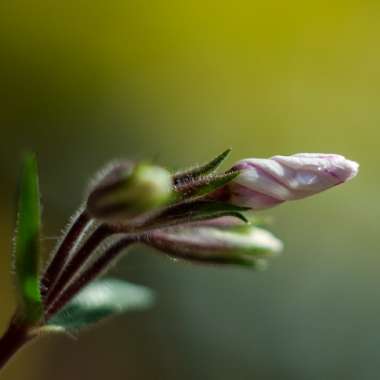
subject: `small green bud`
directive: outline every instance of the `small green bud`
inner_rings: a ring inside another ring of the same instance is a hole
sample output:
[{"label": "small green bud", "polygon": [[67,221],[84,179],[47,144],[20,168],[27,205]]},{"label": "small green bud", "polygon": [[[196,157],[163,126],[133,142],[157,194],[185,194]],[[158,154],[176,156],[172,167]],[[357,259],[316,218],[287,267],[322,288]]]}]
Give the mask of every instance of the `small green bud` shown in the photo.
[{"label": "small green bud", "polygon": [[130,187],[128,191],[136,203],[136,207],[140,210],[148,211],[149,210],[164,205],[171,199],[173,188],[172,181],[172,177],[169,171],[161,167],[145,164],[137,165],[130,179]]},{"label": "small green bud", "polygon": [[97,218],[118,222],[135,217],[141,214],[155,209],[168,203],[172,198],[173,186],[171,174],[164,168],[145,163],[142,163],[131,166],[126,165],[119,168],[113,168],[108,174],[104,175],[98,184],[94,186],[88,198],[87,207],[90,213]]}]

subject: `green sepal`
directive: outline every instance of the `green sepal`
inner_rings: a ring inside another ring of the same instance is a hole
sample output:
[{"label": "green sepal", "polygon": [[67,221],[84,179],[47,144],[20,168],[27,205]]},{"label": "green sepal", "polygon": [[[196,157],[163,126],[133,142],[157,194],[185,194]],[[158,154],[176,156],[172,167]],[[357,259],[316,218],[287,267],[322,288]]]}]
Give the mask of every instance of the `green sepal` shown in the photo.
[{"label": "green sepal", "polygon": [[201,176],[205,176],[206,175],[214,172],[222,163],[226,159],[230,153],[232,149],[227,149],[212,160],[205,164],[198,166],[176,173],[173,178],[175,185],[181,184],[182,182],[186,182],[190,179],[195,179]]},{"label": "green sepal", "polygon": [[176,198],[182,200],[197,197],[209,194],[221,188],[238,176],[240,173],[239,171],[231,172],[219,175],[209,175],[200,177],[194,180],[189,181],[176,186]]},{"label": "green sepal", "polygon": [[24,159],[20,183],[17,220],[17,226],[15,234],[14,257],[14,262],[19,301],[19,318],[28,322],[35,322],[41,317],[43,309],[40,291],[39,276],[40,241],[41,219],[40,195],[39,188],[38,171],[36,157],[32,154],[28,154]]},{"label": "green sepal", "polygon": [[115,279],[101,279],[91,283],[86,287],[77,295],[59,312],[48,321],[48,325],[60,329],[70,332],[75,332],[93,325],[104,320],[131,310],[145,309],[152,305],[154,298],[153,293],[150,289],[123,281]]},{"label": "green sepal", "polygon": [[235,217],[246,223],[248,221],[242,213],[251,209],[248,208],[237,206],[227,203],[215,201],[201,200],[194,200],[196,201],[183,202],[166,208],[152,218],[151,220],[144,223],[144,229],[155,228],[162,228],[174,225],[190,223],[217,218],[227,216]]}]

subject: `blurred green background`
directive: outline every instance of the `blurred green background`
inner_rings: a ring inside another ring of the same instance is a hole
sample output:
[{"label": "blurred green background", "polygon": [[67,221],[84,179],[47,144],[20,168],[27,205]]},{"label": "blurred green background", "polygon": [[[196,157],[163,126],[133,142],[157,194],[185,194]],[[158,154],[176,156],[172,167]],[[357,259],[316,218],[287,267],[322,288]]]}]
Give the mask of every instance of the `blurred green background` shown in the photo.
[{"label": "blurred green background", "polygon": [[136,249],[114,270],[115,274],[152,287],[158,292],[158,305],[149,312],[128,314],[74,340],[51,336],[21,352],[2,374],[3,380],[134,379],[377,379],[380,370],[379,293],[378,192],[378,148],[380,117],[380,2],[371,0],[289,1],[106,1],[4,0],[0,2],[0,292],[1,296],[0,329],[5,328],[15,303],[10,270],[15,191],[20,156],[27,148],[38,152],[44,204],[46,247],[50,247],[81,199],[86,181],[99,166],[116,157],[147,158],[176,168],[207,160],[228,147],[234,148],[231,163],[243,157],[261,157],[299,152],[337,152],[361,163],[361,173],[355,181],[315,197],[263,212],[274,217],[274,230],[286,243],[284,255],[272,262],[269,270],[261,274],[239,269],[207,268],[172,262],[148,250]]}]

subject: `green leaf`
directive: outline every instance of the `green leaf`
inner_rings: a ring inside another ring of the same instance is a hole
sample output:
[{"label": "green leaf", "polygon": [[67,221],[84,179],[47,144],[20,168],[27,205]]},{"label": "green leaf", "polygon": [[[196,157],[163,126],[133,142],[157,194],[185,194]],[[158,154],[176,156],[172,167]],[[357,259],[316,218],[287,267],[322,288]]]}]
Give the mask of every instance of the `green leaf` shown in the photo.
[{"label": "green leaf", "polygon": [[195,179],[199,177],[199,176],[203,176],[214,172],[218,168],[231,152],[231,149],[228,149],[222,153],[209,162],[203,165],[197,166],[181,172],[174,174],[173,178],[175,185],[177,185],[183,182],[187,182],[188,179]]},{"label": "green leaf", "polygon": [[41,224],[40,195],[39,190],[38,171],[36,159],[33,154],[28,154],[24,160],[20,184],[17,223],[17,227],[15,239],[15,269],[20,300],[20,306],[21,318],[30,322],[37,321],[40,317],[42,313],[42,306],[39,281],[39,267],[40,245],[39,243]]},{"label": "green leaf", "polygon": [[77,331],[83,328],[88,327],[107,318],[118,315],[130,310],[144,309],[150,306],[153,302],[153,293],[147,288],[116,279],[102,279],[93,282],[85,288],[76,296],[56,315],[51,318],[48,323],[51,326],[60,327],[67,331]]},{"label": "green leaf", "polygon": [[159,214],[154,217],[151,221],[144,223],[144,229],[153,228],[161,228],[174,225],[195,222],[227,216],[233,216],[247,223],[248,221],[242,212],[250,210],[249,208],[236,206],[228,203],[204,200],[194,200],[196,201],[184,202],[166,208]]},{"label": "green leaf", "polygon": [[176,186],[176,190],[177,198],[182,199],[187,199],[196,197],[200,197],[207,194],[211,193],[220,188],[224,186],[238,176],[240,173],[239,171],[235,171],[224,174],[218,175],[213,175],[203,176],[198,178],[194,180],[189,181]]}]

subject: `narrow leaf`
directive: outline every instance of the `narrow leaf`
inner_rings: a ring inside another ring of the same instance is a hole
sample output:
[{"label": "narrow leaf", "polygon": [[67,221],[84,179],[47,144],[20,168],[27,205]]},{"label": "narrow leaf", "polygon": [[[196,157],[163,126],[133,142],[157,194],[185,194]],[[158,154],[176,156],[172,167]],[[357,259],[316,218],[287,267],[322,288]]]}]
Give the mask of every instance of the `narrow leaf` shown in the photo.
[{"label": "narrow leaf", "polygon": [[178,199],[187,199],[196,197],[200,197],[207,194],[211,193],[220,188],[224,186],[238,176],[240,173],[239,171],[235,171],[224,174],[218,175],[213,175],[203,176],[191,181],[186,182],[176,186],[176,191]]},{"label": "narrow leaf", "polygon": [[15,240],[15,270],[17,278],[17,283],[19,291],[21,313],[23,318],[29,321],[34,321],[38,320],[42,312],[41,299],[39,283],[39,263],[40,247],[39,243],[41,223],[40,198],[38,176],[38,171],[36,159],[34,155],[28,154],[24,161],[20,184],[17,224]]},{"label": "narrow leaf", "polygon": [[87,327],[104,320],[110,317],[118,315],[130,310],[135,310],[144,309],[150,306],[153,301],[153,293],[147,288],[116,279],[102,279],[93,282],[85,288],[69,303],[56,315],[47,323],[51,326],[61,327],[67,331],[74,332]]},{"label": "narrow leaf", "polygon": [[175,185],[177,185],[183,182],[187,182],[190,179],[194,179],[200,176],[204,176],[213,172],[218,168],[231,152],[231,149],[228,149],[222,153],[215,158],[211,161],[203,165],[197,166],[181,172],[174,174],[173,178]]}]

